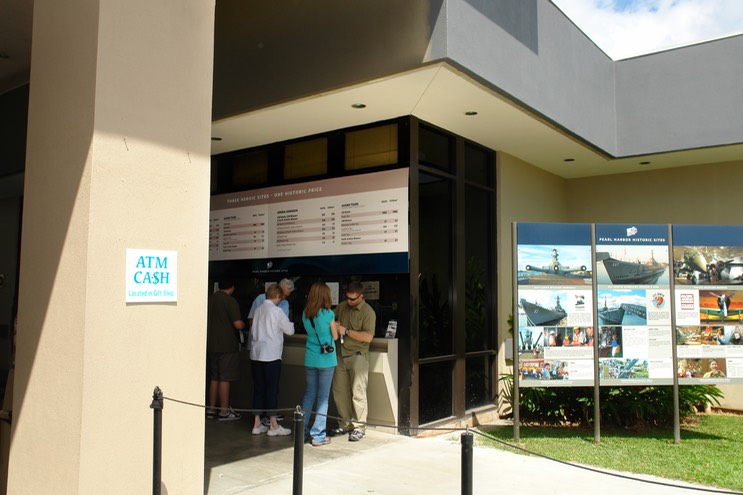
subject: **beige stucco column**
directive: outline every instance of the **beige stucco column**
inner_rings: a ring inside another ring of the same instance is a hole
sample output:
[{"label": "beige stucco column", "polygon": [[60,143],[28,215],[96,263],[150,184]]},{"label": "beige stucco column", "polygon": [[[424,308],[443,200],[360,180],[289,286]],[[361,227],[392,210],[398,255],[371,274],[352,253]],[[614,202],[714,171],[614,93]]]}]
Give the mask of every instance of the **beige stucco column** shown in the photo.
[{"label": "beige stucco column", "polygon": [[[17,362],[8,493],[122,494],[151,493],[153,413],[149,406],[156,384],[166,396],[203,404],[204,386],[208,240],[210,126],[214,0],[36,0],[34,10],[33,46],[22,242]],[[203,452],[204,410],[166,401],[163,413],[163,494],[203,494]],[[130,248],[177,252],[177,298],[175,302],[126,303],[126,251]]]}]

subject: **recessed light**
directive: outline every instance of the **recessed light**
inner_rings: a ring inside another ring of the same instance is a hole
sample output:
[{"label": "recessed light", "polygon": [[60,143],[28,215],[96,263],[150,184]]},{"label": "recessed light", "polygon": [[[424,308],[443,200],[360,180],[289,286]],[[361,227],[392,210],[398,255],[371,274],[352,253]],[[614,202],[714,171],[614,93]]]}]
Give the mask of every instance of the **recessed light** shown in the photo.
[{"label": "recessed light", "polygon": [[466,110],[465,115],[470,116],[474,116],[478,114],[478,112],[476,111],[467,111]]},{"label": "recessed light", "polygon": [[562,161],[567,162],[573,162],[576,160],[573,158],[566,158]]},{"label": "recessed light", "polygon": [[652,162],[648,161],[643,161],[638,163],[641,165],[648,165]]},{"label": "recessed light", "polygon": [[222,141],[222,138],[220,137],[211,137],[211,140],[214,141]]},{"label": "recessed light", "polygon": [[361,109],[366,108],[366,104],[360,103],[355,103],[351,105],[353,109],[354,108],[357,109]]}]

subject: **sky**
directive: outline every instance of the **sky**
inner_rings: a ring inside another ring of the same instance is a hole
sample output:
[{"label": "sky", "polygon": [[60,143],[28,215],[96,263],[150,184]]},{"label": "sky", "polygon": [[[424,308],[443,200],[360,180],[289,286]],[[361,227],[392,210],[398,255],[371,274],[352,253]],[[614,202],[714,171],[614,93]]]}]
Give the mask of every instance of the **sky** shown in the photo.
[{"label": "sky", "polygon": [[612,59],[617,60],[730,35],[743,33],[743,0],[551,0],[567,16]]}]

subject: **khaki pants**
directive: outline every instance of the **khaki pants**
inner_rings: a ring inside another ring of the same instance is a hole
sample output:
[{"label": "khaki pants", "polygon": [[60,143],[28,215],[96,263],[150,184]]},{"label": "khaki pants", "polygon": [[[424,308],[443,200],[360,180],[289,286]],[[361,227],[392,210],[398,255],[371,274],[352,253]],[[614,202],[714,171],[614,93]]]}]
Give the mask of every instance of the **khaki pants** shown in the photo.
[{"label": "khaki pants", "polygon": [[347,430],[358,429],[365,431],[368,411],[367,402],[367,392],[369,365],[368,353],[357,353],[347,357],[340,358],[334,374],[332,389],[337,411],[341,419],[339,426]]}]

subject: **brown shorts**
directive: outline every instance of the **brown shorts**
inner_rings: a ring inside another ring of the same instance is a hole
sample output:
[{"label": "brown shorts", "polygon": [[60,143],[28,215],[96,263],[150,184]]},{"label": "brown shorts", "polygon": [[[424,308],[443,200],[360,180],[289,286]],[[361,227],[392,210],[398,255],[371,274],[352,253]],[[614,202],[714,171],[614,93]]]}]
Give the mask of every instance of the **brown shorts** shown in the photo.
[{"label": "brown shorts", "polygon": [[222,381],[239,381],[240,375],[239,352],[215,352],[210,354],[210,366],[211,380]]}]

